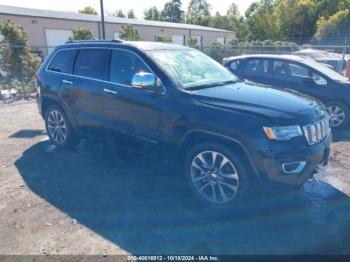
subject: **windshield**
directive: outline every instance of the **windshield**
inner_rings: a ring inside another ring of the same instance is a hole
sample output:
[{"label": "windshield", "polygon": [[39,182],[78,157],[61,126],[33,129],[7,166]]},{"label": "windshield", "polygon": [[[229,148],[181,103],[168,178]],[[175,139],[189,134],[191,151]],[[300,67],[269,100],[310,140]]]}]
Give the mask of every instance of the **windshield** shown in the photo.
[{"label": "windshield", "polygon": [[317,70],[331,79],[335,81],[347,82],[350,80],[333,70],[315,61],[311,60],[305,60],[305,64],[306,64]]},{"label": "windshield", "polygon": [[234,82],[239,80],[231,72],[221,65],[201,52],[196,50],[190,50],[192,49],[184,50],[179,49],[177,50],[161,50],[149,51],[148,53],[154,60],[171,78],[180,83],[183,89],[191,89],[214,86],[230,82]]}]

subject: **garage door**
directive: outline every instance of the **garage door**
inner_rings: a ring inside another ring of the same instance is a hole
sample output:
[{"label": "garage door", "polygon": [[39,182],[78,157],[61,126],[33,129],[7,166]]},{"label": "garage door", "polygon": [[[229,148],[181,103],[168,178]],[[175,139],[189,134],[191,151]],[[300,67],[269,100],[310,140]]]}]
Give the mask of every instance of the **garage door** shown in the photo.
[{"label": "garage door", "polygon": [[45,34],[47,46],[49,47],[48,49],[48,53],[51,53],[55,46],[65,43],[73,33],[73,30],[68,30],[50,29],[45,29]]},{"label": "garage door", "polygon": [[173,35],[172,38],[172,42],[175,44],[184,45],[184,36],[182,35]]}]

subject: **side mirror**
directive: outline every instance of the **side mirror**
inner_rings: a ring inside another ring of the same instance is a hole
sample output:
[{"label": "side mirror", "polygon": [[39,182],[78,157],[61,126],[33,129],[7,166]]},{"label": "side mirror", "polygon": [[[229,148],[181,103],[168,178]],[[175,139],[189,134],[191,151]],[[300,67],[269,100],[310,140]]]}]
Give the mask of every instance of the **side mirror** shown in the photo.
[{"label": "side mirror", "polygon": [[136,88],[143,89],[152,89],[157,86],[156,79],[156,78],[152,73],[140,72],[134,75],[132,79],[132,86]]}]

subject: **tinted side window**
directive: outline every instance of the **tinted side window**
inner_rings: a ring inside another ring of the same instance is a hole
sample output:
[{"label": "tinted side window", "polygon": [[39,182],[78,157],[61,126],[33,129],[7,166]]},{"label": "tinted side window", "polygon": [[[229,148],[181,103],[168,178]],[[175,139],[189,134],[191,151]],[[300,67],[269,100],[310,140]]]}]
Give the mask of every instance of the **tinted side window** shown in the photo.
[{"label": "tinted side window", "polygon": [[108,64],[107,56],[109,51],[106,49],[82,49],[84,50],[79,50],[74,66],[73,74],[102,80],[106,80],[106,68]]},{"label": "tinted side window", "polygon": [[229,66],[232,71],[236,72],[238,69],[240,65],[240,61],[238,60],[234,61],[232,61]]},{"label": "tinted side window", "polygon": [[273,70],[275,79],[285,81],[287,81],[298,84],[303,84],[305,78],[309,78],[311,74],[309,69],[300,65],[288,62],[289,61],[274,61],[273,66]]},{"label": "tinted side window", "polygon": [[111,62],[110,67],[110,81],[116,83],[126,85],[131,85],[132,78],[136,73],[143,72],[149,72],[149,70],[142,60],[132,53],[127,51],[119,50],[112,50]]},{"label": "tinted side window", "polygon": [[257,77],[255,76],[262,77],[268,77],[269,74],[268,69],[269,61],[264,59],[251,59],[246,62],[245,69],[245,75],[248,76]]},{"label": "tinted side window", "polygon": [[316,85],[323,86],[327,86],[328,83],[327,80],[320,75],[314,72],[311,75],[311,77],[315,83]]},{"label": "tinted side window", "polygon": [[[275,79],[283,81],[293,81],[293,78],[290,65],[289,63],[290,62],[277,60],[273,62],[273,74]],[[298,70],[294,69],[295,72]],[[294,81],[297,81],[295,78]]]},{"label": "tinted side window", "polygon": [[77,50],[73,49],[69,49],[67,50],[62,50],[57,52],[48,67],[48,70],[58,72],[71,74],[72,73],[73,65]]},{"label": "tinted side window", "polygon": [[300,78],[300,77],[302,78],[309,77],[310,73],[308,69],[304,67],[294,64],[291,63],[290,66],[291,75],[294,77]]}]

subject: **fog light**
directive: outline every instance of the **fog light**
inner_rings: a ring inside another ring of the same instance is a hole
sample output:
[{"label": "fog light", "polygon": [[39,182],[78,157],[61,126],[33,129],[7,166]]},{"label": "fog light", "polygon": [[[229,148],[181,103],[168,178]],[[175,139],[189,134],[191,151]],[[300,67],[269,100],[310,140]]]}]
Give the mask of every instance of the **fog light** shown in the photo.
[{"label": "fog light", "polygon": [[282,170],[283,168],[284,173],[289,175],[292,174],[297,174],[301,173],[304,169],[306,165],[306,162],[304,161],[301,162],[285,163],[282,165]]}]

